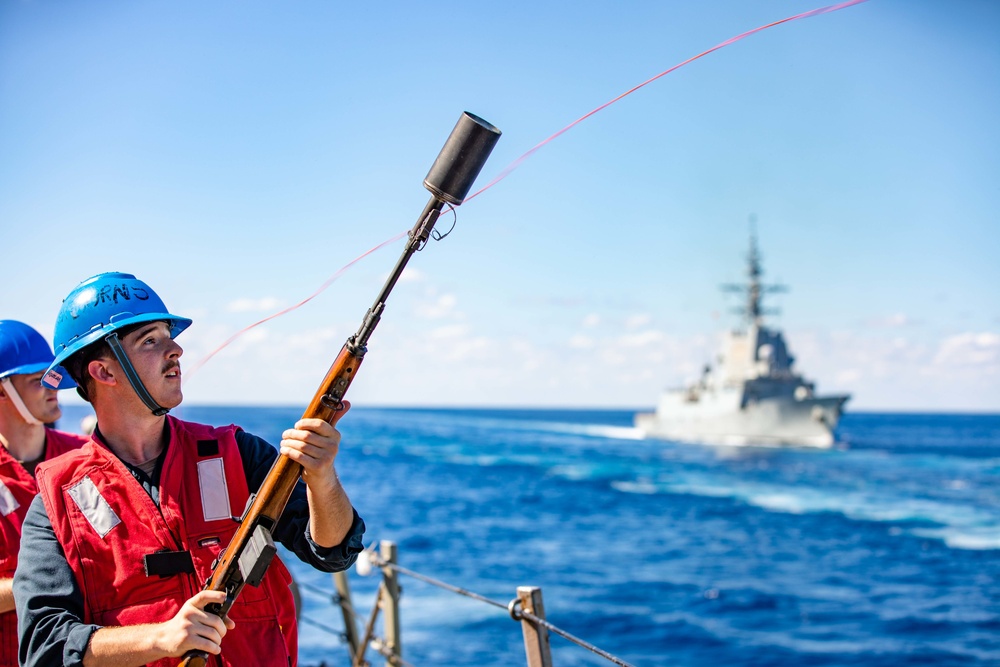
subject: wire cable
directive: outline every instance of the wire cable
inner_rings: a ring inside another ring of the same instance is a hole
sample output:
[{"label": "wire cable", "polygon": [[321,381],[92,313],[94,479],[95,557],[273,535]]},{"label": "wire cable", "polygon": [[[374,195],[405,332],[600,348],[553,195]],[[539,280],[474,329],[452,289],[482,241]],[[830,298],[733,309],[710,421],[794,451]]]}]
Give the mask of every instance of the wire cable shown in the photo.
[{"label": "wire cable", "polygon": [[444,589],[506,610],[514,620],[525,619],[534,624],[543,626],[553,633],[566,639],[622,667],[635,667],[629,663],[561,629],[547,621],[519,608],[521,602],[516,598],[506,605],[483,596],[408,569],[397,564],[386,561],[373,552],[369,551],[367,556],[373,564],[381,568],[387,568]]}]

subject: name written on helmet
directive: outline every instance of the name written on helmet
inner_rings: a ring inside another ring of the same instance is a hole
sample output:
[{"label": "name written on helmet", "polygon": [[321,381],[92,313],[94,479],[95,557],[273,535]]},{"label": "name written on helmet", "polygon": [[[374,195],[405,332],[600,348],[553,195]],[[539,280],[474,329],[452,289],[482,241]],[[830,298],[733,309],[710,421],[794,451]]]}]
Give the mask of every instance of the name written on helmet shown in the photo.
[{"label": "name written on helmet", "polygon": [[62,384],[63,379],[63,375],[55,370],[48,370],[44,377],[45,382],[47,382],[49,386],[53,387],[57,387]]},{"label": "name written on helmet", "polygon": [[149,293],[145,288],[137,286],[133,286],[123,283],[114,285],[103,285],[100,290],[95,290],[93,306],[109,302],[118,303],[120,297],[127,302],[133,298],[144,301],[149,299]]}]

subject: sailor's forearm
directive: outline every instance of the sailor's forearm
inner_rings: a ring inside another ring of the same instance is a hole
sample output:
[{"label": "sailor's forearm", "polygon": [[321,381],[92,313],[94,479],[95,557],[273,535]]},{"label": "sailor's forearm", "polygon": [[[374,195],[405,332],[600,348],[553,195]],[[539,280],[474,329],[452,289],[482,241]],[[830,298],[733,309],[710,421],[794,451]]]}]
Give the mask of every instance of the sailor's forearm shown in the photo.
[{"label": "sailor's forearm", "polygon": [[328,484],[308,486],[307,491],[310,521],[309,530],[312,540],[320,547],[330,548],[341,544],[352,527],[353,521],[353,508],[345,490],[334,474]]},{"label": "sailor's forearm", "polygon": [[123,627],[109,627],[101,628],[94,633],[87,647],[83,662],[85,667],[132,667],[146,664],[164,657],[165,653],[156,649],[154,638],[156,625],[138,625]]}]

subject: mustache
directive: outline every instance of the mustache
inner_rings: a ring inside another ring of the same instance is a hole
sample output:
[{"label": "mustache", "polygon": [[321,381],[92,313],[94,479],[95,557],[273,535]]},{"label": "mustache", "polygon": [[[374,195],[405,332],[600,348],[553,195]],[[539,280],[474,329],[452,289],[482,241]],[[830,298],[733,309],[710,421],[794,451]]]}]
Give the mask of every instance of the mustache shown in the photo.
[{"label": "mustache", "polygon": [[179,373],[180,371],[180,365],[179,361],[173,361],[167,363],[164,367],[161,373],[165,374],[176,368]]}]

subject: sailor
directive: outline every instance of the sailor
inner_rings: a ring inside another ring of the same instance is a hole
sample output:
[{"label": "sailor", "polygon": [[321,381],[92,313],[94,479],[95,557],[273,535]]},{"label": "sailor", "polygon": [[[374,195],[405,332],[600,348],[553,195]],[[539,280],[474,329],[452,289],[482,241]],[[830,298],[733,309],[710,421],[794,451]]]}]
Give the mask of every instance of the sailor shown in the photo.
[{"label": "sailor", "polygon": [[[238,517],[279,454],[273,446],[233,425],[215,427],[183,421],[166,414],[182,402],[180,359],[183,350],[174,340],[192,321],[171,314],[151,287],[127,273],[103,273],[82,282],[64,300],[55,329],[56,356],[45,382],[58,382],[57,364],[63,364],[95,409],[98,426],[84,448],[38,468],[40,493],[26,515],[22,544],[25,555],[13,581],[21,641],[20,664],[31,666],[61,664],[172,665],[190,649],[221,656],[221,665],[294,665],[298,662],[295,611],[286,567],[275,558],[258,589],[247,585],[225,619],[206,612],[205,605],[224,603],[225,592],[202,590],[215,559],[235,535]],[[349,568],[362,549],[363,524],[339,481],[334,466],[341,435],[333,426],[319,419],[302,419],[283,433],[279,451],[303,466],[303,475],[272,535],[304,561],[327,573]]]},{"label": "sailor", "polygon": [[42,335],[28,325],[16,320],[0,320],[0,569],[0,665],[17,665],[17,621],[12,593],[12,581],[18,561],[22,524],[32,499],[38,491],[33,471],[38,463],[82,446],[87,439],[80,436],[56,430],[45,425],[56,422],[62,416],[56,389],[72,388],[76,384],[67,376],[54,390],[41,385],[42,375],[55,358],[51,349]]}]

